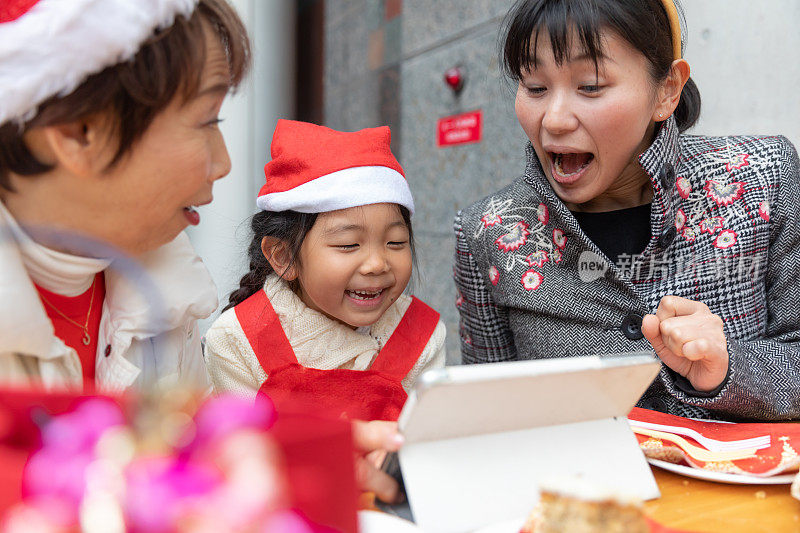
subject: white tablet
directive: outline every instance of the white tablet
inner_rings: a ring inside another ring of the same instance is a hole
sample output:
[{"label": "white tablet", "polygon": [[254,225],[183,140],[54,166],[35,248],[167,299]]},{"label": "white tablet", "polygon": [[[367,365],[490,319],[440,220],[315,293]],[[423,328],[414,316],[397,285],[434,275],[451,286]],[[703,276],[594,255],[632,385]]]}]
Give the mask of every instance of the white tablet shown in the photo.
[{"label": "white tablet", "polygon": [[652,351],[609,355],[563,358],[456,366],[426,371],[418,380],[399,417],[399,428],[408,443],[419,442],[564,424],[614,417],[625,417],[659,372],[661,364]]}]

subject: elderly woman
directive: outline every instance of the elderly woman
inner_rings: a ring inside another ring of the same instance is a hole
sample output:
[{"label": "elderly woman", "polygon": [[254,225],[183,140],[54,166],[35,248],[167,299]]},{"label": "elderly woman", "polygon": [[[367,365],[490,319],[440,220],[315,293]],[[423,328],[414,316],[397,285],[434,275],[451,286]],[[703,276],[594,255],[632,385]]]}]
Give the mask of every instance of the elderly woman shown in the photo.
[{"label": "elderly woman", "polygon": [[227,93],[241,81],[249,62],[249,46],[244,26],[225,0],[118,0],[63,2],[54,0],[4,2],[0,14],[0,266],[0,381],[78,387],[86,379],[104,390],[117,391],[133,386],[168,385],[180,378],[196,386],[208,386],[195,320],[209,315],[217,306],[215,285],[182,230],[200,221],[194,207],[211,201],[213,182],[230,172],[230,160],[218,126],[220,107]]},{"label": "elderly woman", "polygon": [[529,139],[525,172],[507,187],[457,214],[455,225],[457,240],[455,279],[458,287],[463,359],[466,363],[576,356],[653,349],[663,363],[661,372],[638,405],[679,415],[747,419],[786,419],[800,417],[800,256],[800,173],[796,149],[783,137],[712,137],[684,135],[700,114],[700,97],[682,57],[680,22],[674,0],[527,0],[519,2],[507,18],[502,61],[506,72],[517,84],[515,112]]},{"label": "elderly woman", "polygon": [[[243,24],[226,0],[13,0],[0,3],[0,294],[0,382],[78,388],[86,380],[109,392],[134,387],[168,386],[178,380],[200,387],[208,386],[196,321],[211,314],[217,305],[216,287],[182,231],[201,220],[194,207],[211,202],[213,182],[230,172],[230,160],[218,126],[223,98],[240,83],[249,65],[249,43]],[[355,422],[353,439],[362,454],[375,449],[396,450],[402,442],[393,423]],[[361,458],[357,473],[361,485],[388,501],[397,497],[397,487],[392,479]]]}]

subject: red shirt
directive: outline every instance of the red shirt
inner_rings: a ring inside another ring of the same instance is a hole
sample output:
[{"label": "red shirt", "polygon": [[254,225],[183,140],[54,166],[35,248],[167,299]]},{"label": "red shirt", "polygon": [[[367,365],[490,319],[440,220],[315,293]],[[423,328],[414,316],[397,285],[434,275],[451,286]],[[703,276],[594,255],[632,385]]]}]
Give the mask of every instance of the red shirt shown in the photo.
[{"label": "red shirt", "polygon": [[[76,350],[81,362],[84,380],[94,381],[99,328],[105,294],[104,274],[101,272],[96,275],[91,287],[78,296],[70,297],[57,294],[35,285],[45,310],[54,327],[55,335],[59,338],[68,346]],[[86,323],[90,340],[88,344],[84,344],[85,333],[83,327]],[[74,323],[64,318],[62,313],[71,319]]]}]

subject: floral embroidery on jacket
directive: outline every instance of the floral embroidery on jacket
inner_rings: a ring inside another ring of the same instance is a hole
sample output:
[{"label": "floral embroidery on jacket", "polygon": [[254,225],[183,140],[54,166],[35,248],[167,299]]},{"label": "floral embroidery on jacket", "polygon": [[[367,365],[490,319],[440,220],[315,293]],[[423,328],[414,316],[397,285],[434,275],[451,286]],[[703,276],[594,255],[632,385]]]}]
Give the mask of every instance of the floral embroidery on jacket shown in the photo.
[{"label": "floral embroidery on jacket", "polygon": [[[519,265],[525,269],[520,279],[522,285],[527,291],[536,290],[541,284],[545,275],[540,271],[547,262],[555,264],[561,262],[568,238],[562,228],[548,228],[550,220],[548,207],[543,202],[535,206],[524,206],[514,207],[512,198],[498,202],[491,199],[481,218],[481,223],[476,229],[473,238],[477,239],[485,232],[503,231],[493,241],[498,250],[505,254],[505,263],[503,267],[507,273]],[[500,270],[492,264],[488,271],[488,277],[491,284],[495,286],[499,284]]]},{"label": "floral embroidery on jacket", "polygon": [[675,219],[675,227],[679,232],[683,230],[685,226],[686,222],[686,216],[683,210],[679,209],[676,214]]},{"label": "floral embroidery on jacket", "polygon": [[728,172],[732,172],[732,170],[736,170],[744,167],[749,165],[748,159],[750,155],[745,153],[740,153],[735,156],[729,161],[726,164],[726,169]]},{"label": "floral embroidery on jacket", "polygon": [[499,215],[493,214],[495,215],[487,215],[482,216],[481,220],[485,227],[489,227],[494,226],[497,224],[502,223],[502,219]]},{"label": "floral embroidery on jacket", "polygon": [[768,222],[770,218],[770,207],[768,201],[761,201],[759,205],[758,213],[762,219]]},{"label": "floral embroidery on jacket", "polygon": [[723,230],[716,238],[713,244],[716,248],[723,249],[727,249],[734,245],[737,241],[737,235],[735,231],[731,230]]},{"label": "floral embroidery on jacket", "polygon": [[493,286],[495,286],[498,284],[500,275],[499,271],[495,266],[491,266],[489,269],[489,279]]},{"label": "floral embroidery on jacket", "polygon": [[530,291],[538,289],[541,284],[543,280],[543,275],[534,269],[530,269],[523,274],[521,281],[523,286],[526,290]]},{"label": "floral embroidery on jacket", "polygon": [[495,240],[495,243],[501,251],[508,252],[517,250],[526,243],[530,234],[529,230],[529,226],[524,220],[516,223],[512,229],[506,234],[499,237]]},{"label": "floral embroidery on jacket", "polygon": [[543,225],[547,225],[549,218],[549,211],[546,205],[541,202],[537,208],[537,218]]},{"label": "floral embroidery on jacket", "polygon": [[726,206],[731,204],[742,196],[744,183],[740,182],[733,182],[725,184],[714,180],[707,180],[704,189],[707,193],[709,197],[717,203],[717,205]]},{"label": "floral embroidery on jacket", "polygon": [[704,219],[700,223],[700,233],[707,233],[711,235],[723,228],[724,221],[723,217],[709,217]]},{"label": "floral embroidery on jacket", "polygon": [[528,255],[526,259],[527,259],[529,266],[534,267],[542,268],[545,262],[549,260],[547,252],[543,250],[539,250],[535,252]]},{"label": "floral embroidery on jacket", "polygon": [[[747,218],[755,215],[744,204],[745,191],[745,182],[736,180],[737,170],[762,163],[758,156],[741,152],[739,146],[729,144],[715,151],[705,154],[703,164],[697,164],[693,161],[685,166],[688,170],[688,174],[679,176],[676,181],[676,190],[682,201],[675,215],[675,227],[683,238],[690,244],[707,233],[713,240],[713,245],[719,249],[726,249],[736,244],[738,238],[736,234],[718,234],[729,228],[728,222],[734,218]],[[759,204],[758,215],[768,221],[769,209],[767,203],[763,202]]]}]

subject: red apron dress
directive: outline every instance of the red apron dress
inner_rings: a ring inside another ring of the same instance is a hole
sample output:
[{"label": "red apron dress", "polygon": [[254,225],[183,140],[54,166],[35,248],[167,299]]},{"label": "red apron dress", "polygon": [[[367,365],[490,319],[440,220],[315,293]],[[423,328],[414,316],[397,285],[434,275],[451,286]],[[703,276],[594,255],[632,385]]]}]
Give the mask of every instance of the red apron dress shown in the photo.
[{"label": "red apron dress", "polygon": [[415,364],[438,324],[440,314],[415,297],[393,333],[368,370],[354,370],[342,369],[322,370],[304,367],[299,364],[278,318],[265,292],[260,290],[233,309],[251,346],[268,377],[259,391],[268,395],[280,410],[281,405],[296,406],[302,402],[331,415],[363,420],[397,420],[407,396],[401,382]]}]

